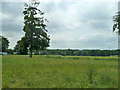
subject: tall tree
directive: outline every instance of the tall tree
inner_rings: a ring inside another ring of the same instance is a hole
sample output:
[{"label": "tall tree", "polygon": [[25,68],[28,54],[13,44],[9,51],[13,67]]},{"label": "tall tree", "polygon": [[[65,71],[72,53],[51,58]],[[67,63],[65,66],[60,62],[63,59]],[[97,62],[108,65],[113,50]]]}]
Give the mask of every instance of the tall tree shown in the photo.
[{"label": "tall tree", "polygon": [[47,34],[46,26],[45,21],[49,22],[46,20],[48,19],[44,19],[43,14],[44,16],[44,11],[43,13],[40,9],[36,8],[38,7],[40,3],[35,1],[31,3],[28,3],[30,4],[25,3],[25,10],[23,11],[24,17],[24,25],[25,23],[23,30],[25,33],[26,42],[27,42],[29,49],[30,53],[30,57],[32,57],[32,54],[33,50],[39,50],[43,49],[42,50],[49,46],[49,41],[50,39],[48,35]]},{"label": "tall tree", "polygon": [[5,52],[6,52],[7,48],[8,50],[9,43],[8,39],[5,37],[0,35],[0,51]]},{"label": "tall tree", "polygon": [[117,28],[118,31],[117,32],[120,36],[120,12],[118,12],[117,15],[113,16],[113,20],[115,23],[113,26],[113,30],[114,32]]}]

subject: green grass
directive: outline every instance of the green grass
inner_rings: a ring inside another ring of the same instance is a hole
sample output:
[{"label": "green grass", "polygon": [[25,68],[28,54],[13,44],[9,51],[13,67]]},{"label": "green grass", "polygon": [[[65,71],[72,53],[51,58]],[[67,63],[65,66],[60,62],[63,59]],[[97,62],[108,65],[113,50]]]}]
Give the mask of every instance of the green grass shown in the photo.
[{"label": "green grass", "polygon": [[44,56],[36,55],[32,57],[34,58],[29,58],[29,56],[19,55],[7,55],[2,57],[2,87],[5,88],[117,88],[118,86],[118,58],[117,56],[103,57],[82,56]]}]

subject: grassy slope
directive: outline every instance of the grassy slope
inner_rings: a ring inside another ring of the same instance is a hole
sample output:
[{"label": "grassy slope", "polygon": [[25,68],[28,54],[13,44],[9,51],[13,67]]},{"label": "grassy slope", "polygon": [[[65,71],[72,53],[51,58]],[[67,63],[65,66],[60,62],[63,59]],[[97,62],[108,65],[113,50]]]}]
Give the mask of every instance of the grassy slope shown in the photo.
[{"label": "grassy slope", "polygon": [[3,88],[11,87],[16,88],[14,87],[25,88],[54,88],[52,87],[59,88],[113,88],[117,87],[118,81],[118,69],[117,56],[107,57],[100,57],[80,56],[68,56],[64,57],[60,56],[33,56],[33,58],[29,58],[28,56],[3,56],[2,65],[3,75],[2,82]]}]

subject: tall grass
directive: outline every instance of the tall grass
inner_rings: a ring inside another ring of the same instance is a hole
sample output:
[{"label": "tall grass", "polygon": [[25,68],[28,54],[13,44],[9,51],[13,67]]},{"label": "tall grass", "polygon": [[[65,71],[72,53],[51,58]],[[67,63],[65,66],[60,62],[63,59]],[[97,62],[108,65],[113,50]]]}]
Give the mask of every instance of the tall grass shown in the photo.
[{"label": "tall grass", "polygon": [[44,56],[36,55],[32,57],[34,58],[29,58],[29,56],[20,55],[22,56],[14,55],[6,55],[8,56],[3,56],[2,63],[3,63],[2,66],[3,70],[2,72],[3,76],[2,83],[3,88],[114,88],[118,87],[118,63],[117,56],[103,57],[82,56]]}]

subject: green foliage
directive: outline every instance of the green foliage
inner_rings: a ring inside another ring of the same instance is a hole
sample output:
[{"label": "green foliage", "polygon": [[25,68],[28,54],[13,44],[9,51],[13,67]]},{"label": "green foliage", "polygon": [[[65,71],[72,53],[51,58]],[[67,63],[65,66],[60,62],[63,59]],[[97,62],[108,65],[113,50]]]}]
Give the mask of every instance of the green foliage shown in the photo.
[{"label": "green foliage", "polygon": [[[33,58],[29,58],[25,55],[6,55],[8,56],[3,56],[2,63],[3,61],[2,67],[3,71],[2,78],[2,87],[5,88],[50,88],[117,88],[118,86],[118,60],[117,62],[118,57],[116,56],[105,57],[87,56],[53,56],[33,55]],[[99,60],[95,60],[95,58],[99,58]],[[79,59],[74,59],[75,57]]]},{"label": "green foliage", "polygon": [[118,50],[80,50],[66,49],[63,50],[59,49],[52,49],[54,50],[50,49],[48,49],[43,52],[47,55],[60,55],[64,56],[68,55],[73,56],[107,56],[114,55],[118,55]]},{"label": "green foliage", "polygon": [[49,46],[49,41],[50,39],[48,35],[47,34],[46,26],[45,21],[46,21],[48,20],[44,19],[43,14],[44,16],[44,12],[43,12],[36,7],[39,5],[39,2],[32,2],[34,3],[30,3],[29,5],[25,3],[25,10],[23,11],[24,17],[24,25],[25,23],[23,30],[25,33],[25,38],[29,48],[30,53],[30,57],[32,57],[32,54],[33,50],[42,50],[47,49],[45,48]]},{"label": "green foliage", "polygon": [[117,31],[120,36],[120,12],[118,12],[117,15],[113,16],[113,20],[115,23],[113,26],[113,30],[114,32],[117,28],[118,31]]},{"label": "green foliage", "polygon": [[27,55],[28,53],[28,48],[27,50],[28,45],[25,39],[25,37],[22,37],[22,39],[18,41],[16,46],[14,48],[14,52],[17,52],[18,55]]},{"label": "green foliage", "polygon": [[5,37],[0,35],[0,52],[6,52],[6,51],[8,48],[9,44],[9,40]]},{"label": "green foliage", "polygon": [[13,55],[13,50],[11,49],[7,49],[6,52],[11,55]]}]

